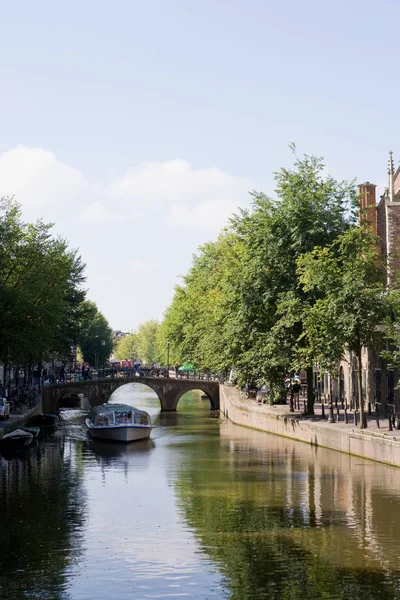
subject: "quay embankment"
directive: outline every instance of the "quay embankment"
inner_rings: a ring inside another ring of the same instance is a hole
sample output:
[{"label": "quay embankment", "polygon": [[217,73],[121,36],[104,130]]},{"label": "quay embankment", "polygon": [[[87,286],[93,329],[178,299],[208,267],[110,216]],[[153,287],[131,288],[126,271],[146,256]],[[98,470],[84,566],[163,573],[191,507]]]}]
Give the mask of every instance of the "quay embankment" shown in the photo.
[{"label": "quay embankment", "polygon": [[42,412],[42,405],[41,401],[30,409],[20,414],[11,413],[9,419],[0,421],[0,439],[6,434],[20,427],[23,427],[29,419],[34,415]]},{"label": "quay embankment", "polygon": [[380,429],[370,419],[367,429],[362,430],[350,424],[346,424],[342,421],[329,423],[319,415],[313,416],[305,416],[299,413],[295,414],[289,412],[289,407],[285,405],[273,405],[259,404],[251,399],[243,400],[238,389],[229,385],[220,385],[220,410],[229,420],[238,425],[286,437],[313,445],[335,450],[349,454],[400,467],[400,431],[389,431],[387,420],[381,422]]}]

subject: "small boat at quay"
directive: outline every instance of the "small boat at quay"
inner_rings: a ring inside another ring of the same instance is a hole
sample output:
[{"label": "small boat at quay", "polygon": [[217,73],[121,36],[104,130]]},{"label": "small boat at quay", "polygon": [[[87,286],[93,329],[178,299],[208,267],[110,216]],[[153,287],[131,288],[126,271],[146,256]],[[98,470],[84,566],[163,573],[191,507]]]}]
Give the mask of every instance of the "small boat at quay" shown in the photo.
[{"label": "small boat at quay", "polygon": [[33,439],[33,434],[22,429],[16,429],[11,432],[6,434],[0,439],[1,447],[9,449],[17,449],[29,446]]},{"label": "small boat at quay", "polygon": [[26,426],[22,427],[22,429],[27,432],[32,434],[34,439],[38,437],[40,432],[40,427],[36,426]]},{"label": "small boat at quay", "polygon": [[124,442],[129,442],[144,439],[149,437],[152,429],[151,419],[148,413],[128,405],[118,404],[108,404],[104,404],[93,408],[86,422],[90,435],[94,438],[113,441]]}]

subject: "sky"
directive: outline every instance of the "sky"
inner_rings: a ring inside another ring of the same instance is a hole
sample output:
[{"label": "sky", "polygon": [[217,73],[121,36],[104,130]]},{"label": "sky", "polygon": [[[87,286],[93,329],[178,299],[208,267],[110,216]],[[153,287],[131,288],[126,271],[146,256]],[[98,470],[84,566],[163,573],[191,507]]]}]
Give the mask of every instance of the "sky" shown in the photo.
[{"label": "sky", "polygon": [[266,0],[70,0],[62,2],[51,0],[0,0],[0,196],[13,195],[22,206],[24,219],[54,222],[54,233],[67,238],[86,263],[88,297],[95,301],[114,329],[134,331],[142,321],[161,318],[199,246],[214,239],[239,207],[249,206],[251,189],[274,195],[274,172],[293,163],[289,143],[295,141],[298,152],[324,156],[327,173],[337,178],[376,182],[380,194],[386,184],[388,153],[392,148],[396,166],[400,158],[400,120],[395,116],[400,89],[396,66],[399,53],[400,2],[393,0],[368,1]]}]

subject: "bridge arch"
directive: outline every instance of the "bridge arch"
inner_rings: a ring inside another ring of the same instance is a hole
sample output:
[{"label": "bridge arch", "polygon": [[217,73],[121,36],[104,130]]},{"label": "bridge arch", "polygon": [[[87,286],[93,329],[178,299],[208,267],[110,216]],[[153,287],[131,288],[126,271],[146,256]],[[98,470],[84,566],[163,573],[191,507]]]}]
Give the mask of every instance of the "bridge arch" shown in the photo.
[{"label": "bridge arch", "polygon": [[130,383],[143,384],[147,386],[155,392],[160,401],[162,411],[175,411],[180,398],[185,393],[192,390],[200,390],[210,398],[211,408],[219,409],[219,382],[212,381],[145,377],[110,378],[97,380],[80,381],[69,383],[62,383],[46,386],[42,393],[42,412],[56,412],[58,408],[60,399],[66,396],[82,394],[87,397],[92,407],[107,402],[114,391],[121,387]]},{"label": "bridge arch", "polygon": [[198,391],[205,395],[208,399],[212,410],[219,408],[219,403],[215,401],[214,396],[205,390],[206,386],[202,386],[200,382],[194,382],[191,384],[190,382],[187,386],[186,389],[179,391],[176,396],[173,410],[176,410],[179,402],[182,397],[188,392],[193,391]]},{"label": "bridge arch", "polygon": [[156,385],[152,385],[148,381],[144,382],[141,378],[137,378],[132,381],[124,381],[122,378],[122,382],[114,388],[108,400],[109,401],[113,402],[112,397],[116,391],[122,388],[129,386],[135,386],[140,385],[146,387],[156,395],[160,403],[160,407],[163,411],[163,405],[165,405],[165,400],[163,395]]}]

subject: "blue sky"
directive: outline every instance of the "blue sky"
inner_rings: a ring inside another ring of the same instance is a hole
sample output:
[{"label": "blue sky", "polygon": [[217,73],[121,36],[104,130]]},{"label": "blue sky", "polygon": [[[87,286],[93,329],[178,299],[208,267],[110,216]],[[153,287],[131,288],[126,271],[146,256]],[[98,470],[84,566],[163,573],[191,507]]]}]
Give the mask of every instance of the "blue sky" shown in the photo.
[{"label": "blue sky", "polygon": [[396,164],[400,156],[395,140],[400,138],[396,107],[400,84],[397,76],[399,3],[386,1],[317,2],[234,0],[158,0],[74,1],[70,2],[1,0],[0,77],[1,91],[0,194],[15,194],[29,220],[38,216],[56,223],[55,229],[80,248],[87,265],[89,296],[96,302],[115,328],[130,330],[151,317],[161,318],[180,275],[186,272],[197,246],[215,237],[235,207],[249,202],[247,191],[254,188],[273,194],[273,171],[292,163],[288,143],[295,140],[298,151],[325,156],[328,172],[339,179],[355,177],[377,183],[381,191],[386,182],[388,150],[393,149]]}]

